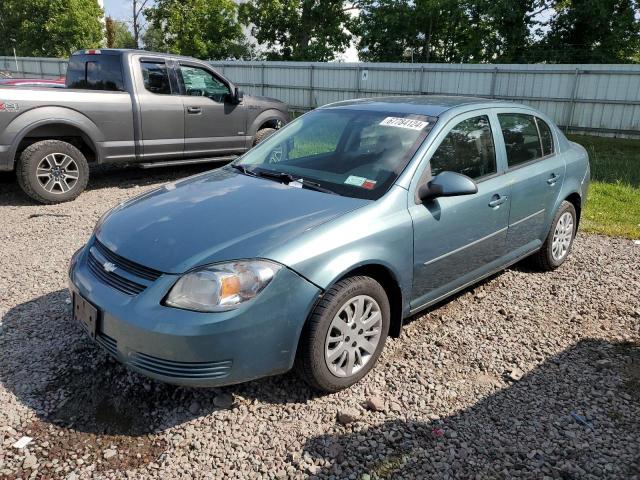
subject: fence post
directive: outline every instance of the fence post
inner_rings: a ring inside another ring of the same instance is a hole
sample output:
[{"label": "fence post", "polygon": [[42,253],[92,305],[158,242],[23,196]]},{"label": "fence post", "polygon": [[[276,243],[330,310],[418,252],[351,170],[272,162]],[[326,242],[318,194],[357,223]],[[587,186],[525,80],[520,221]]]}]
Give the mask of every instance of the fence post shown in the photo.
[{"label": "fence post", "polygon": [[426,94],[425,93],[424,84],[425,70],[424,65],[421,65],[420,74],[420,95]]},{"label": "fence post", "polygon": [[356,77],[355,81],[356,89],[356,98],[360,98],[361,84],[360,86],[361,76],[361,70],[360,63],[357,64],[356,73]]},{"label": "fence post", "polygon": [[492,77],[490,90],[490,94],[491,98],[495,98],[495,92],[497,77],[498,71],[498,67],[496,66],[493,71],[492,73]]},{"label": "fence post", "polygon": [[265,94],[265,63],[263,60],[261,67],[261,95],[264,96]]},{"label": "fence post", "polygon": [[309,109],[313,109],[314,101],[314,64],[310,65],[309,74]]},{"label": "fence post", "polygon": [[573,121],[577,92],[579,83],[580,71],[578,68],[576,68],[574,78],[572,89],[571,97],[568,110],[568,114],[565,120],[565,132],[568,132],[571,125]]}]

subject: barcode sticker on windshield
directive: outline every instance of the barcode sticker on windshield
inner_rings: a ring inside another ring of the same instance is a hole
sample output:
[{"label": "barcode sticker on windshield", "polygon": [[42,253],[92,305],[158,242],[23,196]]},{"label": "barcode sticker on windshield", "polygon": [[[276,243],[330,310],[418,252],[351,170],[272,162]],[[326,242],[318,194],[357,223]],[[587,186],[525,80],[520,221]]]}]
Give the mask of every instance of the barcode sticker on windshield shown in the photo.
[{"label": "barcode sticker on windshield", "polygon": [[394,117],[387,117],[379,123],[381,124],[379,125],[396,127],[409,129],[414,130],[421,130],[427,126],[429,122],[422,121],[408,118]]}]

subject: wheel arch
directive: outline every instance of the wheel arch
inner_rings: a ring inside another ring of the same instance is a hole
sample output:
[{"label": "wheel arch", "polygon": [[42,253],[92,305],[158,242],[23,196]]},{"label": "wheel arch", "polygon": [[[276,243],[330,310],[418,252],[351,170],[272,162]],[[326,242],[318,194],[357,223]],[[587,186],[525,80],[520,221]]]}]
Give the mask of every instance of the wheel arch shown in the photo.
[{"label": "wheel arch", "polygon": [[276,128],[278,122],[282,122],[284,124],[288,123],[288,119],[286,115],[282,112],[278,110],[274,109],[269,109],[259,114],[253,121],[250,126],[248,130],[248,134],[253,137],[257,132],[259,130],[263,128]]},{"label": "wheel arch", "polygon": [[580,220],[581,216],[582,206],[582,198],[579,193],[574,191],[565,197],[563,201],[567,201],[573,205],[576,212],[576,230],[579,225]]},{"label": "wheel arch", "polygon": [[42,140],[61,140],[73,144],[87,157],[88,161],[100,161],[101,153],[99,142],[102,135],[97,126],[87,117],[78,112],[60,107],[43,107],[45,108],[31,110],[13,120],[7,127],[4,133],[14,140],[10,141],[11,147],[9,152],[10,166],[14,166],[19,154],[30,145]]}]

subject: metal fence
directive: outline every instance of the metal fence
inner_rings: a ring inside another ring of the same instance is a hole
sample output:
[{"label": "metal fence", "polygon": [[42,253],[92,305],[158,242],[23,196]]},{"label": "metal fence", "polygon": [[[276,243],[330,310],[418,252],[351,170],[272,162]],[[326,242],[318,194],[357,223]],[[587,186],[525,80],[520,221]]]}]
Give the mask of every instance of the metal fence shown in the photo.
[{"label": "metal fence", "polygon": [[[640,65],[529,65],[352,63],[271,62],[217,61],[211,64],[248,93],[275,97],[288,103],[292,110],[303,111],[335,101],[368,96],[422,94],[477,96],[515,101],[528,104],[545,112],[559,124],[571,131],[619,136],[640,137]],[[64,74],[67,62],[57,59],[0,57],[0,71],[9,71],[15,76],[54,78]]]}]

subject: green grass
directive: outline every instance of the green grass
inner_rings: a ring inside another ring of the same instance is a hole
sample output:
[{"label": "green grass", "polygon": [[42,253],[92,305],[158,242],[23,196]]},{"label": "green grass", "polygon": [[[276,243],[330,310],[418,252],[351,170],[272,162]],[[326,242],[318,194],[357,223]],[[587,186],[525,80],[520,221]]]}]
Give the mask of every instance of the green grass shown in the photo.
[{"label": "green grass", "polygon": [[582,230],[589,232],[638,239],[640,238],[640,140],[599,137],[580,135],[569,135],[570,140],[583,145],[588,151],[590,160],[592,181],[585,210],[582,217]]}]

